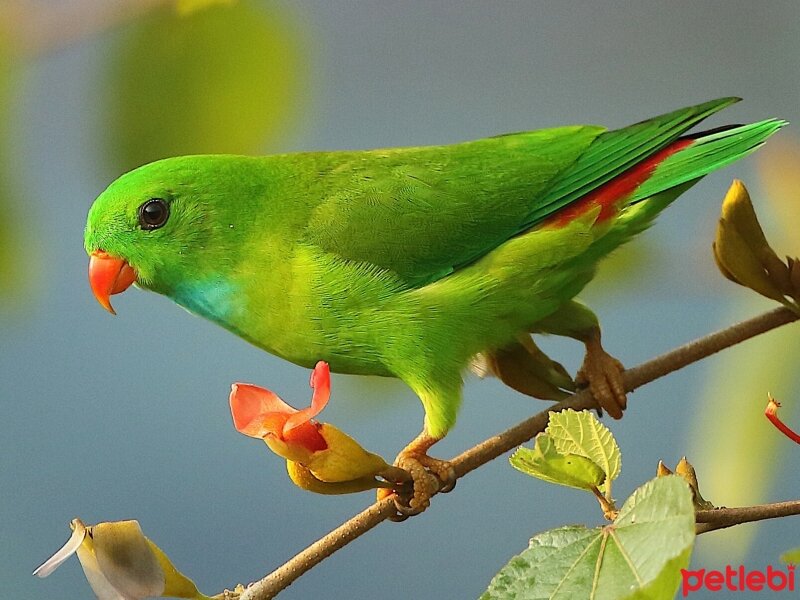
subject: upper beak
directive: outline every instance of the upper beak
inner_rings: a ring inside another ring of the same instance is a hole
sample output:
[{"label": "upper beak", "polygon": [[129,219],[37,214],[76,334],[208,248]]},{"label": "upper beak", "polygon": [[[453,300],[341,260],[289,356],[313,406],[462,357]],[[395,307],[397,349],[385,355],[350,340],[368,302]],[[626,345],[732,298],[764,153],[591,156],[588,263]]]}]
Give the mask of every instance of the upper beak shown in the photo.
[{"label": "upper beak", "polygon": [[135,272],[125,260],[111,256],[101,250],[97,250],[91,253],[88,272],[90,285],[94,295],[100,304],[112,314],[116,314],[110,302],[110,296],[124,291],[134,283],[137,277]]}]

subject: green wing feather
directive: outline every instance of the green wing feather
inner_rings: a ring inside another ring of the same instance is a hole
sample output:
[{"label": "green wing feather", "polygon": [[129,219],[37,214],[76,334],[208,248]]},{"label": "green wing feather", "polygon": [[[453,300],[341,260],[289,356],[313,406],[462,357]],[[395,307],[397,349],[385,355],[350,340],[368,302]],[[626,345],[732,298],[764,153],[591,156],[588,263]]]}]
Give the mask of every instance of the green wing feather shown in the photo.
[{"label": "green wing feather", "polygon": [[728,97],[685,108],[620,129],[607,132],[600,136],[570,169],[560,178],[555,186],[533,207],[528,225],[533,225],[567,205],[577,200],[669,144],[695,125],[709,116],[740,100],[735,97]]},{"label": "green wing feather", "polygon": [[336,166],[320,180],[318,187],[326,196],[313,211],[306,231],[307,241],[345,260],[369,263],[395,272],[411,287],[421,286],[445,276],[461,264],[473,261],[516,234],[533,201],[552,185],[552,181],[575,161],[604,129],[596,126],[574,126],[501,136],[449,146],[380,150],[348,154],[334,153],[328,158]]},{"label": "green wing feather", "polygon": [[305,233],[309,242],[345,260],[368,263],[394,272],[410,286],[418,287],[431,283],[474,261],[625,171],[651,154],[668,145],[700,121],[739,99],[723,98],[672,112],[619,130],[606,132],[599,126],[575,126],[511,134],[449,146],[398,149],[331,155],[337,164],[321,183],[326,190],[335,189],[314,210]]}]

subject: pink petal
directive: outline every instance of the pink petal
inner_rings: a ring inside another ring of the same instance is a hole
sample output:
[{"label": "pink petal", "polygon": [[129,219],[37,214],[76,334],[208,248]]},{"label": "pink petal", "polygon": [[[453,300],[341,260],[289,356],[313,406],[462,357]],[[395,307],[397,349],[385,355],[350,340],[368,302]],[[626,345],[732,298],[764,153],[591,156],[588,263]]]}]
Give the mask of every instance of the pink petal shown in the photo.
[{"label": "pink petal", "polygon": [[323,361],[319,361],[312,372],[310,379],[310,385],[313,391],[311,406],[296,412],[287,419],[283,428],[283,436],[287,435],[289,431],[309,421],[323,410],[327,404],[330,396],[331,387],[330,382],[330,369],[328,363]]},{"label": "pink petal", "polygon": [[270,434],[281,435],[287,419],[298,411],[283,401],[275,394],[268,390],[251,384],[235,383],[232,387],[230,398],[230,407],[235,429],[245,435],[261,439]]}]

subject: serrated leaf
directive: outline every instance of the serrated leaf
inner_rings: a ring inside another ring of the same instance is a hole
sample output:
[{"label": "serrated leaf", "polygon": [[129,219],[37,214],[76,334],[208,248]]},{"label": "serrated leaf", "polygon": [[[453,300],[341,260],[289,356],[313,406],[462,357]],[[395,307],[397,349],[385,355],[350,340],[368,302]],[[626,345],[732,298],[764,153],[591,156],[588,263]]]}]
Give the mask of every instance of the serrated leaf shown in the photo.
[{"label": "serrated leaf", "polygon": [[798,565],[800,565],[800,547],[784,552],[780,557],[780,560],[784,563]]},{"label": "serrated leaf", "polygon": [[258,154],[285,133],[295,121],[304,98],[311,96],[301,92],[305,76],[304,45],[298,28],[285,9],[273,3],[241,1],[231,5],[216,3],[182,16],[169,4],[152,11],[123,30],[110,51],[106,77],[103,86],[107,102],[107,122],[103,124],[109,157],[115,161],[115,170],[123,171],[157,159],[179,155],[213,153]]},{"label": "serrated leaf", "polygon": [[605,474],[602,468],[586,457],[573,454],[562,454],[558,452],[551,438],[545,434],[540,434],[536,437],[534,449],[519,447],[510,458],[512,466],[529,475],[549,482],[579,489],[589,490],[602,484],[605,479]]},{"label": "serrated leaf", "polygon": [[560,412],[551,414],[548,426],[545,431],[549,434],[559,453],[564,454],[572,454],[585,457],[602,468],[608,480],[611,481],[619,475],[621,468],[621,453],[611,431],[597,419],[593,413],[584,410],[579,412],[570,409]]},{"label": "serrated leaf", "polygon": [[694,511],[689,486],[677,476],[667,476],[652,480],[641,487],[626,501],[614,523],[606,527],[591,529],[581,526],[569,526],[547,531],[532,538],[529,548],[514,558],[495,576],[481,600],[565,600],[573,598],[591,598],[595,600],[645,599],[658,600],[673,598],[681,581],[680,570],[688,566],[695,537]]}]

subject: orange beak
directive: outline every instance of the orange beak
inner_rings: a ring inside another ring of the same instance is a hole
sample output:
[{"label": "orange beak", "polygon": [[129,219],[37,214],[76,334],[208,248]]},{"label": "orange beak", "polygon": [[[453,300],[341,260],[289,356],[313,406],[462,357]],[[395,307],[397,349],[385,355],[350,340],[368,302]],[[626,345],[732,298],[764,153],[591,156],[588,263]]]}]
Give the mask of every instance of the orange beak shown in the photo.
[{"label": "orange beak", "polygon": [[135,271],[122,259],[110,256],[105,251],[97,250],[91,253],[88,272],[90,285],[94,295],[100,304],[112,314],[116,314],[110,302],[110,296],[124,291],[134,283],[137,277]]}]

